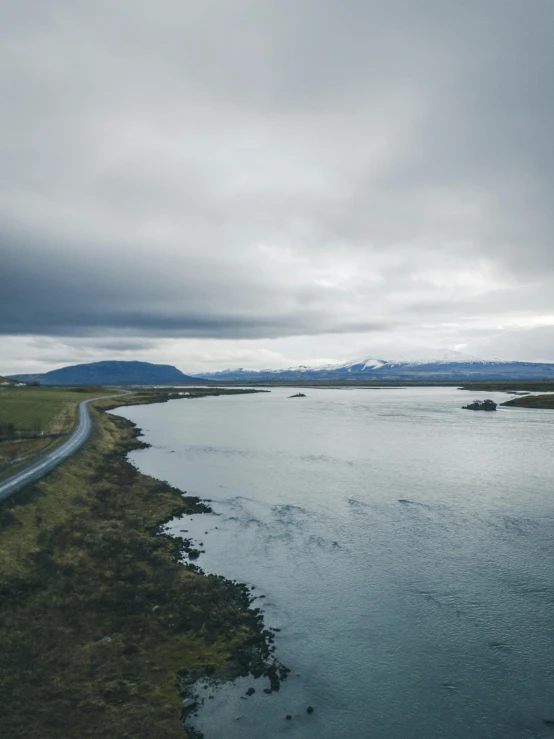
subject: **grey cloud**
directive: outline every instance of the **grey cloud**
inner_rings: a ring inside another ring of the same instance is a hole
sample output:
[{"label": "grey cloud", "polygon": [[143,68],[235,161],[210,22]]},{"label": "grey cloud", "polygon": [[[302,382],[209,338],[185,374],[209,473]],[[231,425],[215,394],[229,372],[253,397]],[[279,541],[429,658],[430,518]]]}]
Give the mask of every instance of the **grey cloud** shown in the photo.
[{"label": "grey cloud", "polygon": [[554,362],[554,326],[542,326],[531,329],[505,330],[496,332],[483,338],[474,337],[468,345],[467,351],[475,351],[484,358],[517,359],[542,362]]},{"label": "grey cloud", "polygon": [[125,352],[147,351],[156,347],[155,341],[142,339],[127,339],[120,337],[108,337],[96,338],[92,337],[86,339],[86,348],[94,350],[105,350],[118,353]]},{"label": "grey cloud", "polygon": [[[114,256],[97,261],[92,247],[83,254],[75,254],[69,249],[63,254],[42,253],[28,233],[26,239],[10,233],[3,244],[17,243],[19,248],[10,254],[9,248],[0,275],[0,330],[6,334],[38,334],[67,336],[92,335],[114,331],[131,331],[139,335],[164,336],[255,338],[308,334],[382,330],[393,323],[354,316],[347,305],[337,313],[324,304],[330,290],[315,287],[308,290],[301,286],[295,291],[287,292],[286,286],[277,286],[260,275],[253,282],[246,269],[242,275],[237,272],[228,285],[226,274],[210,275],[201,263],[182,264],[177,274],[167,273],[165,261],[158,262],[155,251],[146,261]],[[345,297],[340,295],[334,299],[335,306]]]},{"label": "grey cloud", "polygon": [[[24,0],[7,8],[2,28],[0,93],[8,113],[1,121],[0,327],[2,333],[98,337],[111,331],[124,335],[252,339],[385,330],[394,327],[488,315],[492,326],[502,314],[553,314],[554,274],[552,203],[554,192],[554,103],[550,90],[554,9],[550,0],[471,0],[465,3],[441,0],[370,2],[362,0],[256,0],[188,2],[180,0],[71,3],[66,0]],[[472,268],[481,283],[457,281],[457,274]]]}]

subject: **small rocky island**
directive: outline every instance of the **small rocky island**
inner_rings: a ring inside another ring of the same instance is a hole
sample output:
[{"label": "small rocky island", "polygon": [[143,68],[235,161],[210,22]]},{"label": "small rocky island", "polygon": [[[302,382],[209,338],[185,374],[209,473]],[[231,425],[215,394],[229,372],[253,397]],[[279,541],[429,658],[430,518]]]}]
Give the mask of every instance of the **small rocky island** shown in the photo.
[{"label": "small rocky island", "polygon": [[480,411],[497,411],[497,405],[493,400],[487,399],[482,401],[480,400],[476,400],[466,406],[463,406],[463,409],[473,410]]},{"label": "small rocky island", "polygon": [[301,392],[298,393],[291,396],[288,397],[290,398],[294,398],[305,397],[307,396],[303,393],[299,393]]}]

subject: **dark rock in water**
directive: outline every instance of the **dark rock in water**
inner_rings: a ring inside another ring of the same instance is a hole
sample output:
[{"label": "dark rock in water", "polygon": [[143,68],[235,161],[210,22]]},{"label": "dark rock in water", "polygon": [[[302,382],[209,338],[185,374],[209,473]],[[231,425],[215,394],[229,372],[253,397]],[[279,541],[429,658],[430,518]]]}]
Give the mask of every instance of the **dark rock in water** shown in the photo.
[{"label": "dark rock in water", "polygon": [[246,695],[248,696],[252,696],[256,692],[254,688],[252,687],[251,687],[246,691]]},{"label": "dark rock in water", "polygon": [[485,401],[476,400],[466,406],[463,406],[463,409],[489,411],[496,411],[498,405],[493,401],[489,399],[483,400]]},{"label": "dark rock in water", "polygon": [[312,714],[314,712],[314,708],[312,706],[308,706],[307,708],[307,712],[308,714]]},{"label": "dark rock in water", "polygon": [[296,398],[301,397],[305,397],[307,396],[303,393],[298,393],[288,397],[291,398]]}]

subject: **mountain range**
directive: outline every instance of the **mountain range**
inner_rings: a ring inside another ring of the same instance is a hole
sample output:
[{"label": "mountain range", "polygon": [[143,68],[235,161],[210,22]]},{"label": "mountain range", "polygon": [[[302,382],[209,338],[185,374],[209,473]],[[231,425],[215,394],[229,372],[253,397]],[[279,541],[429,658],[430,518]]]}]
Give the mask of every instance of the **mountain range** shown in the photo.
[{"label": "mountain range", "polygon": [[207,373],[198,373],[194,377],[185,374],[174,366],[135,361],[103,361],[66,367],[41,374],[25,374],[13,375],[6,379],[26,382],[37,382],[46,386],[124,385],[179,385],[220,382],[247,383],[274,382],[343,382],[347,381],[382,382],[420,381],[425,382],[458,382],[474,380],[554,380],[554,364],[512,361],[484,360],[450,350],[417,358],[403,359],[364,358],[343,363],[318,366],[300,366],[283,369],[264,369],[258,370],[239,368]]},{"label": "mountain range", "polygon": [[192,384],[199,383],[198,379],[184,374],[174,366],[168,365],[161,365],[136,361],[101,361],[93,363],[70,366],[40,374],[13,375],[9,379],[25,382],[38,382],[42,385],[49,386],[88,386],[119,385],[151,385],[164,384],[171,385]]},{"label": "mountain range", "polygon": [[372,357],[350,361],[342,364],[333,364],[321,366],[300,366],[283,369],[273,369],[251,370],[242,368],[225,370],[217,372],[196,374],[199,378],[218,382],[226,382],[363,381],[427,381],[510,380],[554,380],[554,364],[495,360],[484,360],[457,352],[449,350],[415,359],[400,359],[390,360]]}]

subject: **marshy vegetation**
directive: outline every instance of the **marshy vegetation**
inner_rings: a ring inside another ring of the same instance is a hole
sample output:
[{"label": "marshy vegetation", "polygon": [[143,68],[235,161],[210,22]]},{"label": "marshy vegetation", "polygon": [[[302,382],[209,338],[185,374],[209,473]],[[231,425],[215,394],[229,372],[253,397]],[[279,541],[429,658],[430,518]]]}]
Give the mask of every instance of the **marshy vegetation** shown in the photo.
[{"label": "marshy vegetation", "polygon": [[543,395],[531,395],[519,396],[511,400],[502,403],[503,406],[511,406],[527,408],[548,409],[554,409],[554,392],[553,394]]},{"label": "marshy vegetation", "polygon": [[127,452],[142,445],[135,425],[123,419],[101,412],[100,408],[138,401],[128,396],[94,403],[95,433],[83,449],[40,482],[7,500],[0,508],[0,735],[33,739],[97,737],[154,739],[187,736],[181,725],[182,712],[194,710],[194,699],[186,698],[192,681],[201,676],[225,677],[251,672],[268,675],[275,690],[282,672],[271,658],[271,634],[264,629],[259,611],[252,608],[247,588],[217,576],[205,575],[193,565],[182,565],[182,553],[192,549],[192,542],[176,540],[161,534],[160,523],[178,515],[204,512],[208,506],[163,483],[139,473],[125,458]]}]

